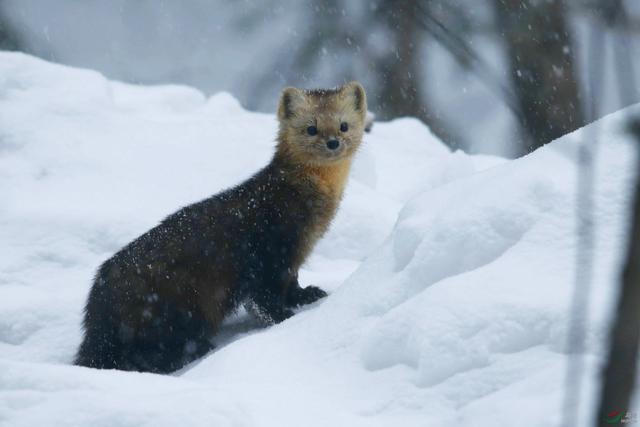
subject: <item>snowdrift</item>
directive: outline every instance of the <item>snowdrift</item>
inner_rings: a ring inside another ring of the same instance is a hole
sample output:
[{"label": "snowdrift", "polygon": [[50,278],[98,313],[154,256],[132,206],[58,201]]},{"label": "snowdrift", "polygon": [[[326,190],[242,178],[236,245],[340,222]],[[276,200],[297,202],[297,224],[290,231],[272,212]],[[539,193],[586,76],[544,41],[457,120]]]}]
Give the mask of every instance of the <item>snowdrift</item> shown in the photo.
[{"label": "snowdrift", "polygon": [[[1,426],[300,426],[414,426],[557,425],[561,419],[569,307],[576,265],[576,150],[589,134],[582,129],[516,161],[449,151],[421,124],[411,118],[376,124],[358,155],[342,207],[332,227],[300,274],[303,283],[314,283],[331,293],[326,300],[269,329],[257,329],[246,312],[228,320],[216,351],[172,376],[93,370],[69,365],[80,340],[81,311],[96,267],[120,247],[181,206],[196,201],[248,177],[270,159],[277,125],[274,116],[247,112],[227,93],[206,97],[194,89],[175,86],[138,87],[111,81],[94,72],[55,65],[21,54],[0,52],[0,409]],[[593,401],[608,317],[626,236],[634,146],[623,127],[626,115],[640,113],[636,106],[599,121],[602,142],[597,157],[594,221],[597,240],[587,346],[584,398],[577,425],[583,425],[596,409]]]}]

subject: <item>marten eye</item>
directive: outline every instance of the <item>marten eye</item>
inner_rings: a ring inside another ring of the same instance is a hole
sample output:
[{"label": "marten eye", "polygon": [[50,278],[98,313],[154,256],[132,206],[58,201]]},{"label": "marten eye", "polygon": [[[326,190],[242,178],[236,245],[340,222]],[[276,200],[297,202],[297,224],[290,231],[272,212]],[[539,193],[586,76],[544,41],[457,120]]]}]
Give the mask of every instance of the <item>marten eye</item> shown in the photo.
[{"label": "marten eye", "polygon": [[307,133],[312,136],[316,135],[317,133],[317,128],[314,126],[309,126],[307,129]]},{"label": "marten eye", "polygon": [[348,123],[346,122],[342,122],[340,126],[340,131],[343,132],[347,132],[348,130]]}]

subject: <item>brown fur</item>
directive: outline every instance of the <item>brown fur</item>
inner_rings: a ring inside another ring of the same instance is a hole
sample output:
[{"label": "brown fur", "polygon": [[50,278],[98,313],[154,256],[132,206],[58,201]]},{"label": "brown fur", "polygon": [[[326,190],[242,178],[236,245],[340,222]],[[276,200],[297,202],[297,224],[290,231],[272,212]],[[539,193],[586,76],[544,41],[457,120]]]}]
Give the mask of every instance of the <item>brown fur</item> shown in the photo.
[{"label": "brown fur", "polygon": [[[353,156],[361,142],[365,122],[366,100],[363,88],[355,82],[333,90],[305,91],[289,87],[283,91],[278,110],[280,125],[276,152],[270,164],[241,185],[180,210],[118,252],[99,268],[85,308],[85,336],[76,360],[76,364],[94,367],[169,372],[202,355],[211,348],[211,340],[225,316],[243,302],[251,302],[258,313],[275,323],[293,315],[291,308],[312,302],[327,294],[315,287],[300,288],[296,274],[317,241],[327,230],[342,198]],[[328,140],[340,141],[337,148],[329,149]],[[317,127],[317,135],[309,135],[308,126]],[[348,123],[349,130],[343,133],[340,128],[342,122]]]}]

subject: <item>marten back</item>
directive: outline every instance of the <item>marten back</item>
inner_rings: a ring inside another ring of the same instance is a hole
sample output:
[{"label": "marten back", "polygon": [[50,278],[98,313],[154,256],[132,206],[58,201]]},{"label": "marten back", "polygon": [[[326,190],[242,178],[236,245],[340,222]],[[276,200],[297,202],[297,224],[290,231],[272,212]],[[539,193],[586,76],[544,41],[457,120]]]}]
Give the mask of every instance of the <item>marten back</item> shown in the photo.
[{"label": "marten back", "polygon": [[[213,346],[212,339],[224,317],[242,302],[249,301],[270,322],[280,322],[293,314],[292,308],[312,302],[326,295],[321,289],[311,286],[300,288],[296,273],[315,243],[327,229],[341,198],[352,157],[362,137],[366,107],[363,88],[358,84],[352,83],[325,95],[288,88],[283,93],[279,107],[280,131],[277,151],[269,165],[241,185],[181,209],[129,244],[100,266],[95,277],[85,309],[84,338],[77,355],[76,364],[89,367],[158,372],[171,372],[208,352]],[[326,140],[314,139],[315,148],[304,152],[294,144],[310,143],[299,139],[302,132],[311,137],[308,125],[298,130],[300,115],[315,115],[316,135],[322,132]],[[344,129],[345,117],[351,120],[351,135],[337,134],[336,127]],[[317,147],[326,146],[325,153]],[[325,123],[333,123],[332,130]]]}]

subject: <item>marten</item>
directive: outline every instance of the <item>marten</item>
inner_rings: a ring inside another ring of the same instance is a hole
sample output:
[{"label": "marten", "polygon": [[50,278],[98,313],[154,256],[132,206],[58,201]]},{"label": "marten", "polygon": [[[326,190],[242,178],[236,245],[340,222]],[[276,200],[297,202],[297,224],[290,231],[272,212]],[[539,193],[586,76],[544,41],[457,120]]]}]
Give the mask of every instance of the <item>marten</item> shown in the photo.
[{"label": "marten", "polygon": [[127,245],[100,266],[95,276],[84,311],[84,336],[75,360],[76,365],[106,369],[170,373],[201,357],[214,347],[214,336],[225,316],[234,312],[242,304],[248,304],[271,324],[281,322],[294,314],[294,308],[314,302],[328,295],[316,286],[301,287],[298,281],[298,270],[320,237],[326,232],[340,203],[354,155],[361,143],[366,122],[367,105],[365,91],[360,83],[352,82],[338,88],[306,90],[289,87],[282,91],[277,112],[279,127],[275,152],[270,163],[242,184],[179,210]]}]

